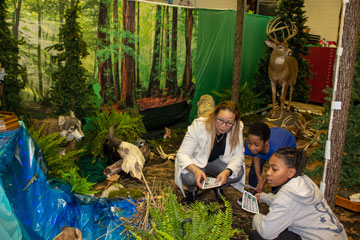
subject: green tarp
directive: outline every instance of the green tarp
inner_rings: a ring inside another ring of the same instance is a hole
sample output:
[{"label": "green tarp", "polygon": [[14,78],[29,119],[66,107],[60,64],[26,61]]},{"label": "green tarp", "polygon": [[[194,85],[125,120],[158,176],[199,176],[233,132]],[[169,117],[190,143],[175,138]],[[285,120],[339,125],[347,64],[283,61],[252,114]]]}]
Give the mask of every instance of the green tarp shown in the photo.
[{"label": "green tarp", "polygon": [[[195,70],[196,88],[192,102],[192,107],[189,118],[190,123],[196,117],[197,111],[196,105],[200,97],[205,94],[209,94],[213,96],[216,102],[219,101],[212,91],[222,92],[221,91],[232,87],[233,64],[234,54],[236,19],[236,11],[230,10],[223,11],[215,10],[209,10],[199,9],[199,20],[197,50],[195,65]],[[251,88],[255,85],[254,79],[254,75],[257,70],[257,66],[260,60],[265,54],[266,25],[272,17],[250,14],[245,13],[244,19],[243,36],[241,75],[241,85],[246,81]]]}]

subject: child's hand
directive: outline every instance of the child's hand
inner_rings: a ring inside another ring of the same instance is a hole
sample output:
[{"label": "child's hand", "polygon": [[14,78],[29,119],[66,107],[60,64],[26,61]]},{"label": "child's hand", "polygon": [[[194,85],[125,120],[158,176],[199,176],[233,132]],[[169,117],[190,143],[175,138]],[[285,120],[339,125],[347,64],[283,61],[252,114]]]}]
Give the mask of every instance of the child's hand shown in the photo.
[{"label": "child's hand", "polygon": [[261,193],[256,193],[255,196],[257,199],[260,204],[261,202],[260,197]]},{"label": "child's hand", "polygon": [[256,191],[260,193],[261,191],[262,193],[265,187],[266,181],[268,179],[264,178],[266,179],[261,179],[258,183],[256,187]]}]

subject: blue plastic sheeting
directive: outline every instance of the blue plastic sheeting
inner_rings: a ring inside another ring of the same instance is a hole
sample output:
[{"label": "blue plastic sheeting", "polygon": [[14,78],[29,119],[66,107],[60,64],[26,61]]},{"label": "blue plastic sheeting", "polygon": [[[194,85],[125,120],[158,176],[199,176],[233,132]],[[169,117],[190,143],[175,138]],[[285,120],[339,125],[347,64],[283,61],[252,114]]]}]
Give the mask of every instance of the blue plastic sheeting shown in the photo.
[{"label": "blue plastic sheeting", "polygon": [[46,178],[46,163],[43,158],[41,151],[36,145],[31,137],[22,125],[20,128],[6,133],[0,133],[0,172],[1,176],[0,187],[0,198],[1,202],[0,221],[0,233],[1,239],[37,239],[51,240],[60,233],[63,225],[79,228],[82,232],[83,238],[87,240],[96,239],[105,234],[100,240],[111,239],[126,239],[120,234],[124,229],[120,221],[120,217],[128,217],[135,213],[135,205],[132,200],[111,201],[107,199],[101,199],[94,197],[74,194],[70,192],[71,187],[65,186],[56,189],[51,187]]},{"label": "blue plastic sheeting", "polygon": [[2,240],[15,240],[22,239],[22,235],[21,228],[16,217],[13,213],[9,202],[6,196],[3,188],[1,178],[0,181],[0,235]]}]

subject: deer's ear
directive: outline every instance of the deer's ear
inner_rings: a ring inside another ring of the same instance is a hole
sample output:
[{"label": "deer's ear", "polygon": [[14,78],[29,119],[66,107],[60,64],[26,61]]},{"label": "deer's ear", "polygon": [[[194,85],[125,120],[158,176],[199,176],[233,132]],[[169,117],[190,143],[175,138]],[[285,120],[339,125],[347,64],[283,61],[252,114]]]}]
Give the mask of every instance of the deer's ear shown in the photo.
[{"label": "deer's ear", "polygon": [[274,42],[267,40],[265,40],[265,44],[269,47],[271,48],[275,48],[276,44]]}]

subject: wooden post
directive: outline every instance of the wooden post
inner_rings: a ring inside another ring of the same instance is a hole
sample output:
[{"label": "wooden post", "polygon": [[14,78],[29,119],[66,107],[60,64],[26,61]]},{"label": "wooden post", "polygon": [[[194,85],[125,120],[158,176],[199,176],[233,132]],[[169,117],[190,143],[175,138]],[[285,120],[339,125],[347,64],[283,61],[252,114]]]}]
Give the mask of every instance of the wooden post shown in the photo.
[{"label": "wooden post", "polygon": [[235,43],[234,56],[233,77],[233,82],[232,101],[236,103],[238,102],[239,95],[240,79],[241,68],[242,46],[243,25],[244,15],[244,1],[242,0],[237,0],[237,13],[236,24]]}]

